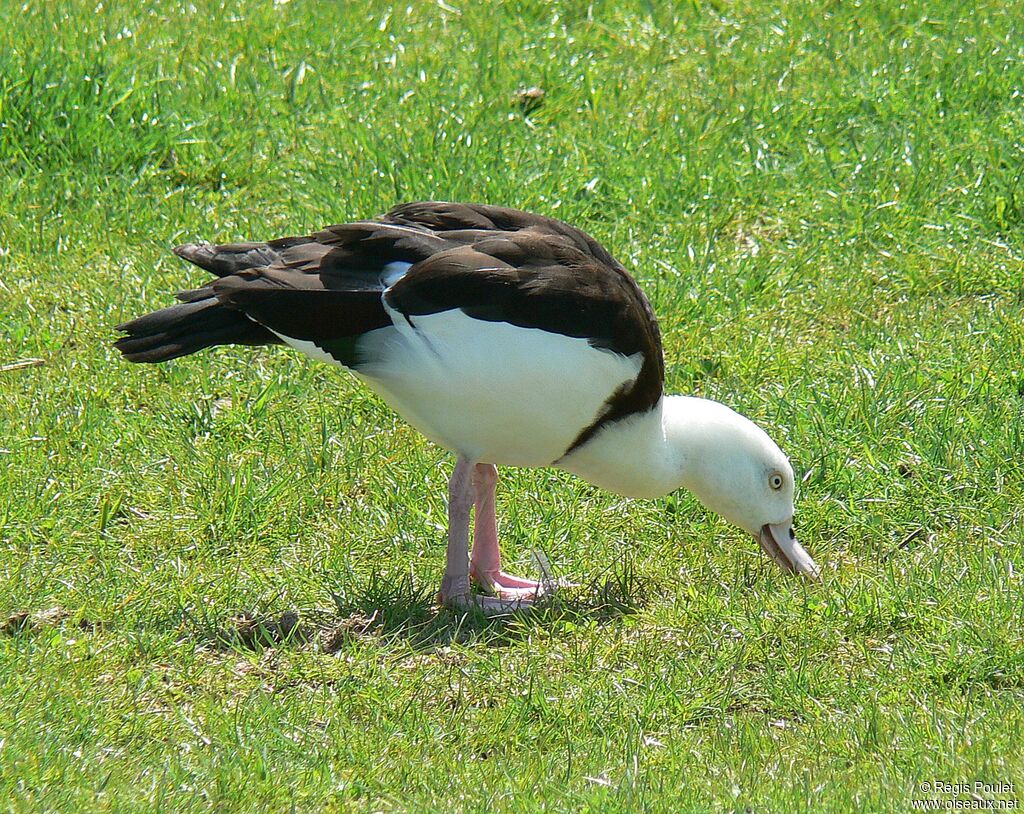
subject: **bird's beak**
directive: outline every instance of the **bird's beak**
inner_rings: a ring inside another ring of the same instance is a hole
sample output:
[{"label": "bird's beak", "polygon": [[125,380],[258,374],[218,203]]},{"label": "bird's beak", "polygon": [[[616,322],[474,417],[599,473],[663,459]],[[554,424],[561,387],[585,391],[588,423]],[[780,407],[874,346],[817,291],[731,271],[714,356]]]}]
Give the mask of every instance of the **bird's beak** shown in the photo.
[{"label": "bird's beak", "polygon": [[774,524],[765,524],[761,529],[757,539],[762,549],[787,573],[802,574],[812,580],[820,580],[820,570],[814,561],[797,540],[790,521]]}]

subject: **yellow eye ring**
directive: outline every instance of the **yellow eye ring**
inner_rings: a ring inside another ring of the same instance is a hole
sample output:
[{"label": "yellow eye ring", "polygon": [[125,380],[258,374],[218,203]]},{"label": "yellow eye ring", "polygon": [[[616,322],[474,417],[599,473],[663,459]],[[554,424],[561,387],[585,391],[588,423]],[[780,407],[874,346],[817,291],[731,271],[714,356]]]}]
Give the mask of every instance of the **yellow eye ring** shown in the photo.
[{"label": "yellow eye ring", "polygon": [[782,488],[784,480],[781,474],[777,473],[774,473],[769,476],[769,485],[771,489],[776,491]]}]

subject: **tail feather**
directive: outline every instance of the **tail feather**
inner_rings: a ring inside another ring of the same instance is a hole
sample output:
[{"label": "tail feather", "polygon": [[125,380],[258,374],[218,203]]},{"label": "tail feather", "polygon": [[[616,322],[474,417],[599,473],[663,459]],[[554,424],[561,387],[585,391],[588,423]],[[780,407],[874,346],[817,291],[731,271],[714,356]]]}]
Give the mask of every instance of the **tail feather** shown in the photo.
[{"label": "tail feather", "polygon": [[271,265],[282,261],[282,252],[290,247],[309,241],[309,238],[279,238],[266,244],[258,242],[216,245],[207,243],[184,244],[173,249],[174,253],[186,260],[220,277],[225,277],[246,269]]},{"label": "tail feather", "polygon": [[113,344],[129,361],[156,363],[191,354],[210,346],[225,344],[281,344],[278,336],[249,317],[237,303],[230,301],[224,292],[234,292],[237,286],[226,285],[223,292],[218,288],[224,279],[254,269],[272,266],[292,267],[297,263],[311,264],[322,260],[331,249],[305,237],[285,237],[265,243],[210,244],[206,243],[185,244],[174,248],[175,254],[221,278],[213,284],[177,293],[179,303],[122,324],[117,329],[127,334]]},{"label": "tail feather", "polygon": [[207,347],[222,344],[239,344],[256,345],[281,343],[277,336],[242,313],[223,304],[207,289],[208,296],[200,299],[194,291],[192,299],[143,316],[120,325],[116,329],[127,334],[113,344],[129,361],[153,363],[165,361],[194,353]]}]

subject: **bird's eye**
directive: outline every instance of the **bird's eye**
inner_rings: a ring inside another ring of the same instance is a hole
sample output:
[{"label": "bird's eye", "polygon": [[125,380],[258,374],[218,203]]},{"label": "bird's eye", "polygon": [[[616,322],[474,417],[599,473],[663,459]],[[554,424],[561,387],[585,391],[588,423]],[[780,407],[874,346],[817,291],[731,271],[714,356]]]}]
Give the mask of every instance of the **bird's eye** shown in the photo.
[{"label": "bird's eye", "polygon": [[772,473],[769,478],[769,484],[772,490],[778,490],[782,488],[784,481],[782,475],[778,473]]}]

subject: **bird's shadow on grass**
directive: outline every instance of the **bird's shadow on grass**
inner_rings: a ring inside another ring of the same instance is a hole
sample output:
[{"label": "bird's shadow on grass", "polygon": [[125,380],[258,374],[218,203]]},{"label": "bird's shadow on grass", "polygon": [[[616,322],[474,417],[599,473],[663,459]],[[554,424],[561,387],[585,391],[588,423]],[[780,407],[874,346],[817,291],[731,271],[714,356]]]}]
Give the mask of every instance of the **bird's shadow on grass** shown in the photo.
[{"label": "bird's shadow on grass", "polygon": [[408,574],[396,579],[380,575],[371,576],[366,583],[349,587],[344,595],[334,595],[340,619],[361,619],[367,621],[366,631],[379,636],[401,638],[418,650],[429,650],[455,642],[464,643],[480,642],[492,646],[512,645],[537,628],[553,629],[571,624],[607,624],[635,613],[644,607],[654,587],[638,574],[630,558],[623,558],[584,584],[560,588],[553,596],[543,599],[529,608],[500,615],[486,615],[480,610],[462,610],[437,606],[434,588],[420,585]]},{"label": "bird's shadow on grass", "polygon": [[511,646],[538,628],[554,629],[582,624],[607,624],[631,615],[644,607],[655,586],[636,572],[631,558],[624,557],[583,585],[560,588],[556,594],[527,609],[493,617],[476,610],[463,611],[437,605],[434,588],[420,583],[411,575],[375,572],[362,581],[347,584],[340,592],[331,591],[334,608],[273,613],[256,610],[237,614],[218,625],[208,620],[191,619],[191,625],[206,645],[219,649],[257,650],[274,647],[312,647],[333,654],[360,640],[401,641],[423,653],[457,643]]}]

